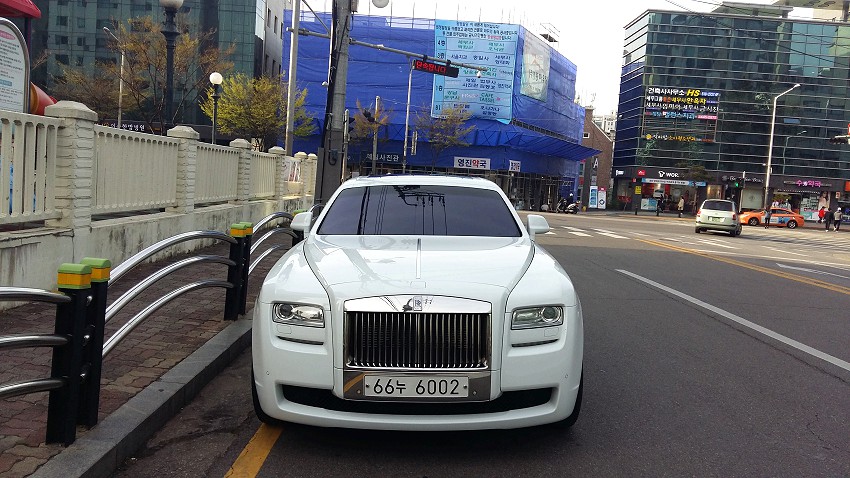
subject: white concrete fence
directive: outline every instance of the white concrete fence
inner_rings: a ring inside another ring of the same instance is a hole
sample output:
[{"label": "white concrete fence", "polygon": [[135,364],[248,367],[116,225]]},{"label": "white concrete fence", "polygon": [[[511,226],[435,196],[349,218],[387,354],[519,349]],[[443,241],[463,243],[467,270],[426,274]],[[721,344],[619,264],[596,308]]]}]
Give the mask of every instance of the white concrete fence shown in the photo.
[{"label": "white concrete fence", "polygon": [[[0,286],[55,288],[56,269],[62,262],[77,262],[85,256],[103,257],[117,264],[145,247],[172,235],[192,230],[228,231],[231,224],[244,221],[254,222],[272,212],[306,209],[313,203],[317,156],[300,153],[287,158],[282,148],[274,147],[267,153],[253,152],[245,139],[232,140],[229,147],[200,143],[197,131],[185,126],[173,127],[165,137],[96,125],[97,115],[81,103],[62,101],[45,109],[45,117],[0,111]],[[184,249],[168,253],[188,252]]]}]

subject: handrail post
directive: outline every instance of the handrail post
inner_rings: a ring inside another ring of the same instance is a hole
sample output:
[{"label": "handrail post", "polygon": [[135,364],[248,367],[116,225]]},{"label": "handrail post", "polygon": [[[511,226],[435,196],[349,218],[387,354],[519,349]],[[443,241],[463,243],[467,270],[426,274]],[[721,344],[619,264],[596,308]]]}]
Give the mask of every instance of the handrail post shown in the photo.
[{"label": "handrail post", "polygon": [[69,345],[54,348],[51,365],[51,377],[63,379],[65,384],[62,388],[49,391],[48,416],[45,443],[62,443],[67,446],[74,442],[76,430],[82,368],[84,339],[88,300],[91,290],[91,267],[87,265],[66,263],[60,266],[57,280],[59,291],[72,298],[70,303],[57,305],[54,334],[69,337]]},{"label": "handrail post", "polygon": [[243,260],[242,268],[241,287],[239,299],[239,313],[243,315],[246,314],[247,306],[248,281],[251,261],[251,250],[253,231],[253,223],[249,222],[243,222],[239,224],[243,224],[245,233],[243,244],[242,260]]},{"label": "handrail post", "polygon": [[86,257],[80,262],[91,267],[91,283],[92,301],[88,308],[86,327],[86,333],[89,337],[86,343],[83,360],[87,368],[81,390],[77,423],[90,428],[97,424],[98,420],[100,386],[101,378],[105,320],[109,277],[112,263],[106,259]]},{"label": "handrail post", "polygon": [[230,234],[236,241],[236,243],[231,244],[229,257],[236,265],[228,267],[227,281],[233,284],[233,288],[227,289],[226,296],[224,320],[236,320],[241,309],[239,302],[242,296],[243,278],[244,258],[243,260],[246,226],[242,223],[236,223],[231,225]]}]

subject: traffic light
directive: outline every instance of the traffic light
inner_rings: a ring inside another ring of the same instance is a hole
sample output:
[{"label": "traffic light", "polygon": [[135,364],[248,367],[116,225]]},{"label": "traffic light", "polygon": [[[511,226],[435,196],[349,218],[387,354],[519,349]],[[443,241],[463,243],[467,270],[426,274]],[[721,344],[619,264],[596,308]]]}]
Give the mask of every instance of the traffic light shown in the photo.
[{"label": "traffic light", "polygon": [[736,180],[733,184],[734,187],[736,188],[740,187],[740,183],[737,181]]}]

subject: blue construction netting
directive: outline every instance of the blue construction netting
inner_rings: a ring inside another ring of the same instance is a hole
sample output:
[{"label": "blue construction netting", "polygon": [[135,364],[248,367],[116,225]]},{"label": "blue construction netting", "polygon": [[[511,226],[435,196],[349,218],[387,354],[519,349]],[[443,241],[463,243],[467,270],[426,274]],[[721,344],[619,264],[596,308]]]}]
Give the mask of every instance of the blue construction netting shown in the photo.
[{"label": "blue construction netting", "polygon": [[[491,169],[508,170],[509,161],[521,161],[521,172],[560,176],[575,176],[578,171],[577,162],[600,151],[581,146],[585,109],[574,102],[575,94],[576,66],[553,48],[550,55],[550,70],[546,102],[520,94],[524,37],[533,34],[520,27],[512,100],[512,118],[528,128],[492,120],[472,118],[469,122],[476,128],[466,139],[470,146],[461,150],[454,148],[443,152],[436,158],[420,138],[418,154],[407,159],[413,165],[452,167],[454,155],[491,158]],[[383,108],[390,111],[390,124],[382,134],[381,152],[401,152],[404,136],[405,110],[407,103],[409,60],[406,56],[352,44],[349,49],[348,78],[346,89],[346,107],[355,112],[358,102],[364,107],[373,107],[376,96],[380,96]],[[434,20],[360,15],[354,14],[350,36],[356,40],[434,57]],[[317,127],[322,127],[328,90],[320,85],[328,78],[329,41],[324,38],[302,35],[299,40],[296,82],[299,88],[307,88],[306,108],[316,119]],[[434,75],[414,70],[411,85],[410,112],[411,131],[415,116],[430,114]],[[301,27],[315,32],[326,33],[323,24],[310,11],[302,12]],[[295,138],[295,150],[314,151],[318,148],[319,134],[306,138]],[[288,66],[290,36],[285,35],[282,64]],[[324,25],[331,25],[330,14],[319,14]],[[291,24],[291,11],[286,10],[284,24]],[[557,137],[539,132],[535,128],[555,133]],[[358,161],[358,154],[350,154],[352,162]]]}]

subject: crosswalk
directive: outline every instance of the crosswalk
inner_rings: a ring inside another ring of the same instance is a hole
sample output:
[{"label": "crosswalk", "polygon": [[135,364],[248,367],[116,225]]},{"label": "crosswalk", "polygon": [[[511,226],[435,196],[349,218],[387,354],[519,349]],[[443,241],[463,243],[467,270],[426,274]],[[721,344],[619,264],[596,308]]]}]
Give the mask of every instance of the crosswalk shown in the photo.
[{"label": "crosswalk", "polygon": [[818,230],[804,230],[792,231],[771,229],[767,230],[752,230],[744,229],[743,236],[734,238],[716,234],[650,234],[642,232],[626,231],[614,231],[592,227],[582,228],[571,226],[560,226],[551,229],[548,234],[565,237],[586,238],[603,237],[620,240],[635,240],[640,239],[660,241],[692,246],[708,246],[725,250],[733,250],[740,249],[743,241],[747,241],[751,246],[753,241],[770,241],[772,245],[764,244],[766,249],[789,254],[808,255],[793,252],[794,247],[839,248],[848,248],[850,244],[850,236],[844,233],[823,233]]}]

